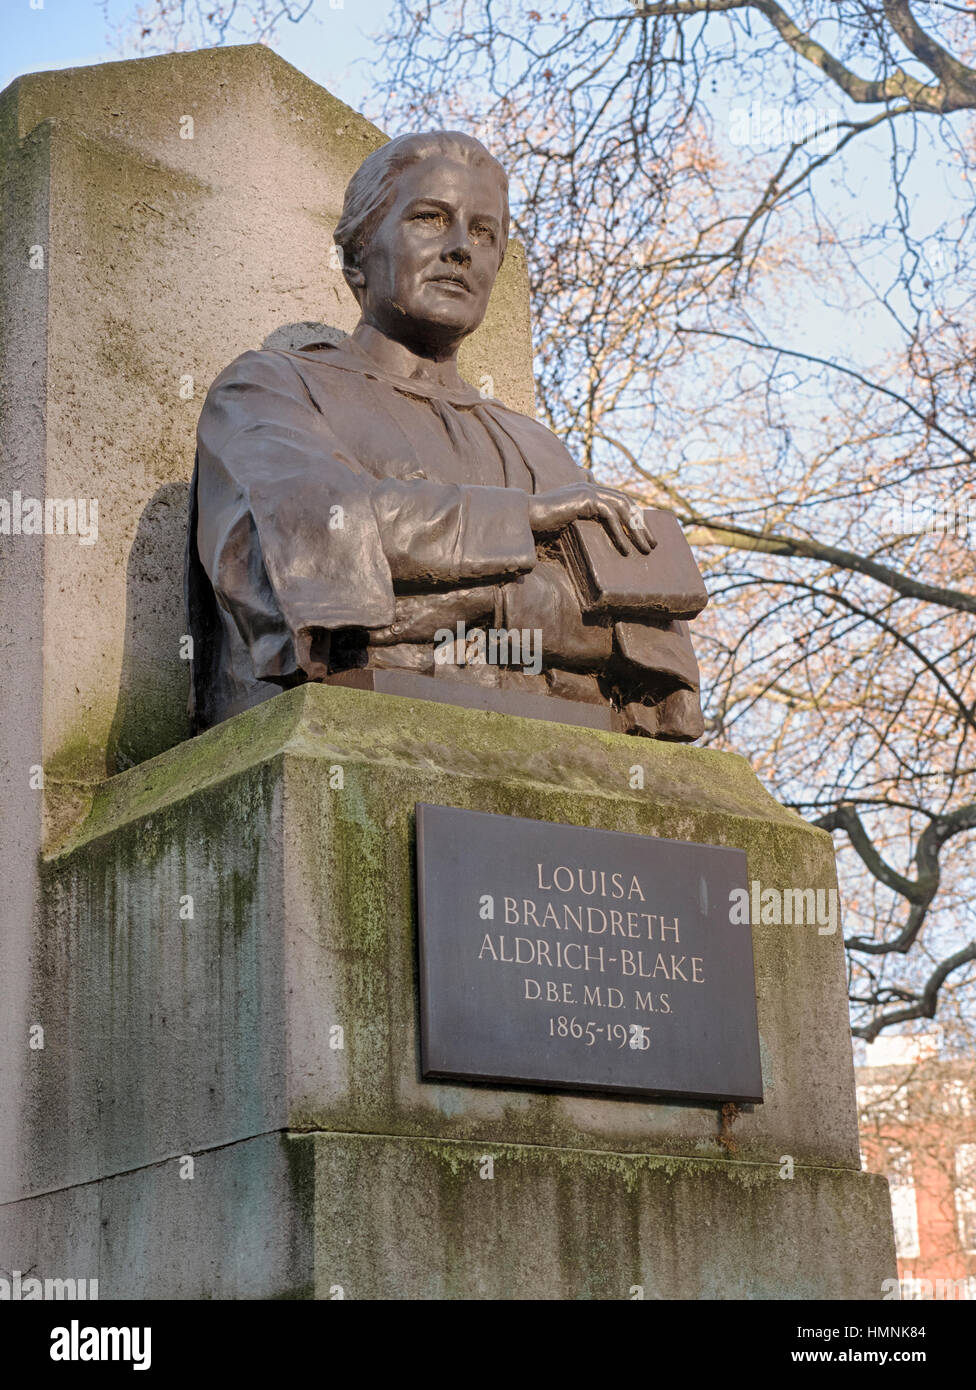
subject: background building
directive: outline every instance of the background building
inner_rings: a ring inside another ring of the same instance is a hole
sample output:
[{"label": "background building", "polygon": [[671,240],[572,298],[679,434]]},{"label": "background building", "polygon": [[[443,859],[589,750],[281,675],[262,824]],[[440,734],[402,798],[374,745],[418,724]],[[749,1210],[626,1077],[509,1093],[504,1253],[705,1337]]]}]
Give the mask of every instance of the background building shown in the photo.
[{"label": "background building", "polygon": [[856,1070],[863,1161],[865,1169],[886,1175],[890,1186],[902,1298],[976,1298],[976,1062],[949,1058],[940,1053],[941,1035],[937,1029],[920,1035],[883,1037],[866,1048],[865,1063]]}]

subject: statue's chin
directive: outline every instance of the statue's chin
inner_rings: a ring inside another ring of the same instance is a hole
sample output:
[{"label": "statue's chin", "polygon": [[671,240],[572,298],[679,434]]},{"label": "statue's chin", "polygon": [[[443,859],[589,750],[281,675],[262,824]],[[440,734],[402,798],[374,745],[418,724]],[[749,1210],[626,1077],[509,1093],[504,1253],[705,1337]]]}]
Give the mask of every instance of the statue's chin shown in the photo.
[{"label": "statue's chin", "polygon": [[467,334],[474,331],[484,318],[484,306],[479,305],[475,297],[467,291],[435,282],[426,286],[423,298],[423,320],[435,327],[446,328]]},{"label": "statue's chin", "polygon": [[478,311],[471,303],[459,304],[427,300],[422,306],[411,306],[413,313],[404,305],[392,303],[392,310],[365,320],[388,337],[413,351],[434,352],[454,351],[462,340],[478,328],[484,317],[484,310]]},{"label": "statue's chin", "polygon": [[484,314],[450,312],[446,307],[442,313],[431,313],[426,318],[425,328],[430,337],[441,342],[449,338],[457,341],[473,333],[481,325]]},{"label": "statue's chin", "polygon": [[421,335],[439,341],[449,337],[454,338],[461,336],[466,336],[475,330],[480,320],[475,321],[468,316],[446,314],[437,316],[433,315],[428,316],[420,327],[419,331]]},{"label": "statue's chin", "polygon": [[473,321],[469,318],[446,313],[442,315],[427,314],[422,321],[415,322],[407,329],[402,325],[394,336],[406,346],[416,350],[442,351],[456,348],[458,344],[478,327],[480,320]]}]

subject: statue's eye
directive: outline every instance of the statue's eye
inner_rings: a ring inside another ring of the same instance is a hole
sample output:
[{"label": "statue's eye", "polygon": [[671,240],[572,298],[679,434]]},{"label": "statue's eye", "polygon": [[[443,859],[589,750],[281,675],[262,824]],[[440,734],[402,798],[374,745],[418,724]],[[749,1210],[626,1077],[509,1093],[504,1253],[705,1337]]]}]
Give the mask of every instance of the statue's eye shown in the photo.
[{"label": "statue's eye", "polygon": [[441,212],[436,210],[424,210],[418,212],[413,215],[413,220],[418,220],[432,222],[442,222],[445,215]]},{"label": "statue's eye", "polygon": [[490,227],[486,225],[478,225],[473,228],[473,233],[479,241],[486,241],[490,243],[495,240],[494,230]]}]

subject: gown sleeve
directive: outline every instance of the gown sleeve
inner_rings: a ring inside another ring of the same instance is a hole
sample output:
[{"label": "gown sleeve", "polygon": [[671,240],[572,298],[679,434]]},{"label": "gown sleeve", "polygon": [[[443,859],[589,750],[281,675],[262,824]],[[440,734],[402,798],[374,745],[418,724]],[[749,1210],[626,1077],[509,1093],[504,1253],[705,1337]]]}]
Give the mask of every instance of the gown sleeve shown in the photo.
[{"label": "gown sleeve", "polygon": [[203,408],[197,431],[197,553],[221,607],[231,614],[260,679],[281,679],[309,666],[313,629],[384,628],[394,621],[396,582],[448,585],[504,581],[532,569],[536,557],[525,492],[512,489],[375,478],[351,458],[286,354],[264,351],[244,353],[215,380]]}]

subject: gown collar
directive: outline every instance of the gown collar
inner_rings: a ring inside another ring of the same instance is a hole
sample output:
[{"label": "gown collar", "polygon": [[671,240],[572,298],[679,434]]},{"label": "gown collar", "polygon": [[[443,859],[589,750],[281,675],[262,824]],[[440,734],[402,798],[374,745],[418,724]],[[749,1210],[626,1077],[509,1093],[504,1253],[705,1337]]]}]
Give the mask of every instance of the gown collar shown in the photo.
[{"label": "gown collar", "polygon": [[327,361],[328,365],[337,369],[356,373],[392,386],[402,393],[425,399],[445,402],[455,406],[472,407],[488,405],[505,410],[503,403],[492,397],[486,397],[465,382],[460,388],[452,388],[415,378],[402,377],[386,371],[362,348],[350,339],[338,344],[324,343],[312,343],[290,351],[288,355],[297,356],[316,363]]}]

